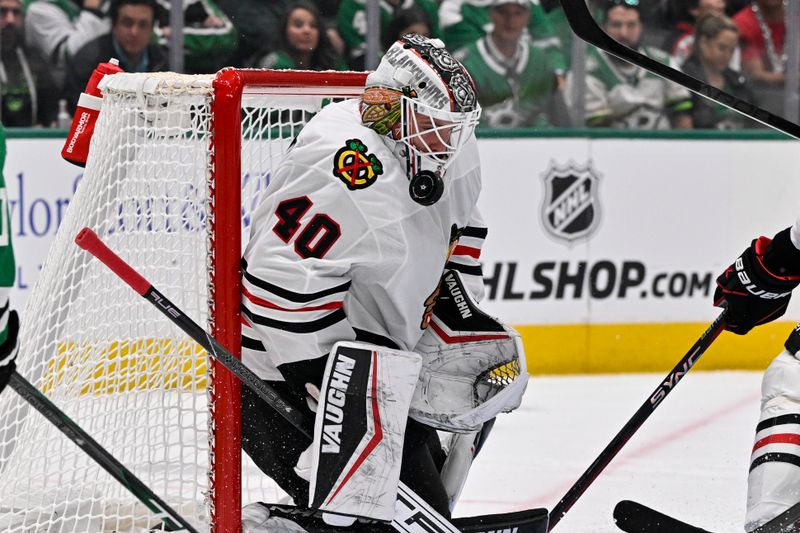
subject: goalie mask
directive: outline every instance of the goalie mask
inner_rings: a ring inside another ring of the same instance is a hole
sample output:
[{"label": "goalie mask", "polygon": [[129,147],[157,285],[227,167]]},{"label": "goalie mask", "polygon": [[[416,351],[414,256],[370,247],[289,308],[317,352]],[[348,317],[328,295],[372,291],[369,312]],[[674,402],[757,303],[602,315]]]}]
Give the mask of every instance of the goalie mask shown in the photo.
[{"label": "goalie mask", "polygon": [[472,78],[466,70],[445,48],[441,41],[413,34],[402,37],[392,45],[382,59],[377,69],[367,77],[365,92],[361,104],[362,121],[367,126],[405,145],[406,171],[411,182],[410,191],[412,198],[424,205],[431,205],[440,197],[443,189],[442,177],[458,152],[474,133],[481,112]]}]

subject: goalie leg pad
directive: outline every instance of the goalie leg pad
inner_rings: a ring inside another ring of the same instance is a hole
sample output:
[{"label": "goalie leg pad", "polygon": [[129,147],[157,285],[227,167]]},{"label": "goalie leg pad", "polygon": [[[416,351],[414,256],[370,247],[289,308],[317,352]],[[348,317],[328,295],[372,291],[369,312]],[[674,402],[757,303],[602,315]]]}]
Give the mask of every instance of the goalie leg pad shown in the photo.
[{"label": "goalie leg pad", "polygon": [[776,357],[765,372],[762,382],[761,415],[757,426],[748,479],[747,511],[745,521],[745,530],[750,531],[768,521],[799,501],[797,489],[800,484],[800,456],[797,445],[800,441],[800,360],[785,350]]},{"label": "goalie leg pad", "polygon": [[329,355],[320,393],[320,403],[316,412],[309,501],[312,508],[339,514],[358,516],[387,521],[393,519],[401,466],[404,436],[409,406],[421,365],[421,357],[413,352],[395,350],[358,342],[338,342]]}]

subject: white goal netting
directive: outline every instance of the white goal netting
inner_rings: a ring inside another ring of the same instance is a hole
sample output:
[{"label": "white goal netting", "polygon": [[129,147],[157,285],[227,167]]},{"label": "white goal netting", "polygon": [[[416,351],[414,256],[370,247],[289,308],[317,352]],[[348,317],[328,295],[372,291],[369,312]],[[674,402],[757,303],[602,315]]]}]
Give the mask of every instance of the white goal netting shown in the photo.
[{"label": "white goal netting", "polygon": [[[214,254],[237,254],[242,250],[224,250],[213,228],[223,215],[211,191],[226,185],[215,170],[222,136],[215,128],[213,76],[119,74],[109,79],[87,169],[58,233],[23,316],[22,339],[18,370],[157,494],[201,530],[209,530],[215,506],[220,507],[220,492],[241,490],[245,499],[273,499],[276,491],[270,481],[246,468],[241,489],[235,480],[214,479],[213,457],[217,435],[210,390],[213,382],[205,352],[99,262],[73,244],[74,236],[86,225],[95,230],[102,239],[194,320],[211,330],[215,312],[214,293],[235,287],[235,280],[213,276]],[[0,396],[0,532],[35,532],[146,531],[161,524],[134,496],[10,390]],[[231,212],[240,217],[243,242],[249,232],[250,212],[255,208],[282,153],[309,118],[333,98],[357,95],[359,88],[332,88],[304,83],[303,78],[293,87],[271,87],[268,82],[245,88],[241,106],[241,174],[233,185],[242,188],[242,203]]]}]

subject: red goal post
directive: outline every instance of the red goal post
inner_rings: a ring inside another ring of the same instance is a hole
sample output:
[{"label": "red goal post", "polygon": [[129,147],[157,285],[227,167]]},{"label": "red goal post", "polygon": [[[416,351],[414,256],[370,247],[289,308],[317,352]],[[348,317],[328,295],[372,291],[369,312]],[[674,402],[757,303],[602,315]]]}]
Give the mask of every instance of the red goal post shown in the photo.
[{"label": "red goal post", "polygon": [[[305,72],[227,69],[219,72],[213,83],[215,99],[213,116],[214,132],[211,167],[218,181],[239,181],[242,175],[241,154],[242,137],[241,100],[244,91],[296,94],[306,94],[328,97],[352,97],[361,93],[366,77],[365,73]],[[216,311],[212,331],[215,337],[235,355],[240,356],[241,335],[240,296],[241,217],[239,212],[226,212],[216,225],[217,242],[226,248],[227,253],[214,256],[213,270],[224,279],[232,281],[231,286],[223,288],[223,295],[213,292]],[[217,442],[216,476],[226,482],[237,479],[241,470],[240,416],[217,416],[219,433],[238,437]],[[214,393],[224,413],[239,411],[240,382],[217,361],[211,361],[212,373],[220,378],[214,378]],[[218,532],[239,531],[241,502],[237,499],[229,501],[216,506],[216,523]],[[241,206],[241,187],[224,187],[216,191],[217,204],[224,206]]]},{"label": "red goal post", "polygon": [[[90,226],[111,246],[232,352],[240,354],[240,259],[251,213],[284,151],[309,118],[332,100],[360,96],[366,73],[224,69],[214,76],[190,76],[167,73],[119,74],[109,77],[85,175],[69,207],[23,315],[19,371],[163,499],[201,530],[239,533],[241,506],[249,500],[268,499],[274,492],[252,465],[242,468],[239,381],[211,359],[110,274],[83,255],[71,241],[82,226]],[[137,500],[11,392],[0,395],[0,533],[40,530],[79,531],[139,531],[160,523]]]}]

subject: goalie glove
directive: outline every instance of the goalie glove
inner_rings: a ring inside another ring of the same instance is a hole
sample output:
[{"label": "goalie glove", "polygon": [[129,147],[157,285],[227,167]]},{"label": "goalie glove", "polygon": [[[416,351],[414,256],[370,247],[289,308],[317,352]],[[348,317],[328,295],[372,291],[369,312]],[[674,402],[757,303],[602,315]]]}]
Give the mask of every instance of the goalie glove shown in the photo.
[{"label": "goalie glove", "polygon": [[717,288],[714,295],[714,306],[727,308],[727,330],[737,334],[744,335],[754,327],[776,319],[784,314],[790,300],[792,290],[800,283],[800,251],[794,245],[789,236],[789,228],[778,233],[773,240],[763,236],[752,241],[751,245],[717,278]]},{"label": "goalie glove", "polygon": [[16,369],[15,361],[18,350],[18,342],[19,319],[16,311],[12,310],[9,314],[7,328],[7,336],[5,342],[0,347],[0,394],[7,385],[11,375]]},{"label": "goalie glove", "polygon": [[458,432],[472,432],[481,429],[483,424],[502,412],[510,412],[519,406],[528,381],[524,349],[519,334],[511,328],[480,310],[470,295],[457,270],[447,270],[443,276],[440,295],[434,307],[431,322],[415,348],[422,357],[422,369],[411,403],[410,416],[419,422],[443,431]]}]

